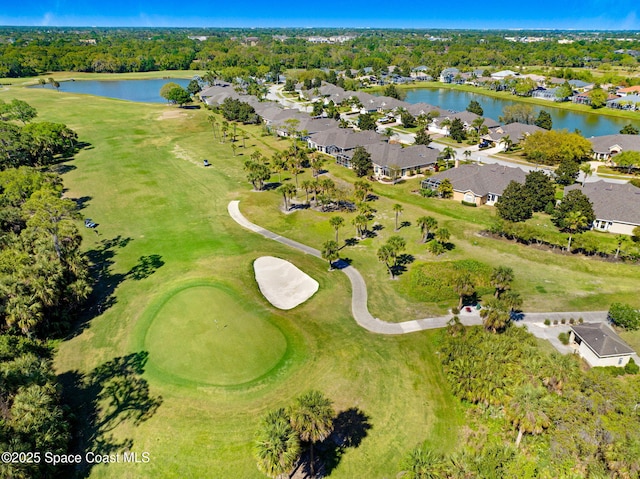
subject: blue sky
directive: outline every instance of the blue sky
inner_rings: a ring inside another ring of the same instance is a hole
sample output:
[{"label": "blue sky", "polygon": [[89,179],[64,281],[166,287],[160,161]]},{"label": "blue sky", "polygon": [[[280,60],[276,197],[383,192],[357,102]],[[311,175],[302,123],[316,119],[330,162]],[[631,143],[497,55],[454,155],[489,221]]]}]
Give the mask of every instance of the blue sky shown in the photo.
[{"label": "blue sky", "polygon": [[9,1],[0,10],[0,25],[75,26],[118,26],[249,27],[305,27],[324,26],[349,27],[462,28],[532,28],[640,30],[639,2],[635,0],[555,0],[488,2],[477,0],[421,0],[399,3],[387,0],[364,0],[289,2],[279,2],[251,0],[240,1],[188,2],[184,3],[173,0],[110,0],[103,2],[88,0],[25,0],[17,2]]}]

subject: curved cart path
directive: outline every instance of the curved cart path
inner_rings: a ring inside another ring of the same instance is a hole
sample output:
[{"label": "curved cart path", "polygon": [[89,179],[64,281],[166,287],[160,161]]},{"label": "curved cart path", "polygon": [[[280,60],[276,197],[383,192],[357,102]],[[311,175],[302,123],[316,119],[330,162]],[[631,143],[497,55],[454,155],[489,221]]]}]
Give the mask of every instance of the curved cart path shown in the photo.
[{"label": "curved cart path", "polygon": [[[391,323],[372,316],[368,309],[366,284],[359,271],[352,266],[344,264],[339,268],[350,280],[352,287],[352,313],[356,322],[362,327],[371,332],[381,334],[402,334],[424,330],[445,327],[448,321],[452,318],[451,314],[444,316],[414,320],[397,323]],[[258,234],[316,257],[321,258],[321,252],[316,249],[269,231],[247,220],[239,210],[239,200],[233,200],[228,205],[228,211],[230,215],[239,225]],[[522,313],[522,319],[517,320],[517,324],[528,323],[543,323],[545,319],[556,320],[582,317],[585,322],[603,322],[607,320],[607,311],[592,311],[590,312],[559,312],[537,313]],[[478,325],[483,323],[477,311],[472,313],[462,313],[458,316],[464,325]]]}]

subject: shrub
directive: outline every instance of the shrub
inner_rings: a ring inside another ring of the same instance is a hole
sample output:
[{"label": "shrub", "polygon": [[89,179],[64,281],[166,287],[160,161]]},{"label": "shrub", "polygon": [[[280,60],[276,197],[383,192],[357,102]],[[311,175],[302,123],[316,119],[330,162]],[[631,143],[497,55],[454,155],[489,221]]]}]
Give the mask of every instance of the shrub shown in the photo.
[{"label": "shrub", "polygon": [[462,200],[461,203],[466,206],[473,207],[477,207],[477,204],[474,202],[469,202]]},{"label": "shrub", "polygon": [[420,193],[423,197],[427,197],[428,198],[437,196],[437,192],[435,190],[427,188],[422,188],[420,189]]},{"label": "shrub", "polygon": [[610,307],[608,314],[608,319],[617,326],[630,330],[637,330],[640,326],[640,312],[627,304],[617,303],[613,303]]},{"label": "shrub", "polygon": [[583,324],[584,321],[582,317],[580,317],[579,316],[578,321],[579,324]]},{"label": "shrub", "polygon": [[457,315],[461,312],[460,311],[457,307],[453,307],[451,310],[452,314]]},{"label": "shrub", "polygon": [[554,326],[555,325],[558,325],[558,320],[557,319],[553,321]]},{"label": "shrub", "polygon": [[614,366],[608,366],[604,367],[599,368],[609,375],[613,377],[621,376],[625,374],[626,373],[625,368]]},{"label": "shrub", "polygon": [[575,322],[574,318],[570,318],[569,323],[570,324],[572,325],[576,323]]},{"label": "shrub", "polygon": [[563,332],[558,335],[558,338],[563,345],[568,345],[569,343],[569,334],[565,332]]},{"label": "shrub", "polygon": [[625,365],[624,369],[627,374],[629,374],[634,375],[639,373],[640,371],[640,366],[638,366],[635,362],[633,358],[630,358],[628,363]]},{"label": "shrub", "polygon": [[551,324],[550,318],[549,320],[548,318],[544,320],[544,324],[547,326],[550,326]]},{"label": "shrub", "polygon": [[561,324],[566,324],[566,319],[564,318],[561,319]]}]

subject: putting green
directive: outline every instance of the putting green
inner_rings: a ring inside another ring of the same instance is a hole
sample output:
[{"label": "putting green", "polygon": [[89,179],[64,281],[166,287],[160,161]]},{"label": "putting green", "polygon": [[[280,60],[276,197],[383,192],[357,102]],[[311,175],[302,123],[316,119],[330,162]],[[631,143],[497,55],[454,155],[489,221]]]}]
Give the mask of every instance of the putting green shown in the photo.
[{"label": "putting green", "polygon": [[169,295],[155,310],[145,337],[145,347],[149,354],[149,365],[163,374],[178,379],[210,385],[228,386],[244,384],[259,378],[276,368],[285,355],[287,348],[287,340],[281,331],[260,315],[245,309],[238,298],[234,297],[233,292],[214,285],[198,285],[181,288]]}]

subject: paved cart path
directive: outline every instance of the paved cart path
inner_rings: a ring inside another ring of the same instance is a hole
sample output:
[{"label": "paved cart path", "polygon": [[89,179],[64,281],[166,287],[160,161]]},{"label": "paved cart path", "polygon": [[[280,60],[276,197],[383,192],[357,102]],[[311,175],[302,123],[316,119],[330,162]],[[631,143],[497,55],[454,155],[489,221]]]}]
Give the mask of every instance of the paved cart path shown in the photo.
[{"label": "paved cart path", "polygon": [[[413,320],[397,323],[386,322],[378,318],[374,318],[368,310],[367,289],[365,281],[359,271],[351,265],[341,264],[338,269],[349,278],[352,288],[352,313],[355,320],[360,326],[373,333],[393,335],[445,327],[447,323],[453,316],[452,314],[436,317]],[[551,340],[554,346],[563,346],[557,340],[557,336],[560,329],[554,327],[548,328],[543,325],[544,319],[557,320],[583,317],[584,322],[607,322],[607,311],[584,311],[582,312],[558,312],[522,313],[522,318],[517,320],[516,324],[530,324],[529,330],[537,336]],[[237,223],[245,228],[275,241],[316,257],[321,258],[321,252],[316,249],[272,232],[249,221],[240,212],[238,199],[228,203],[228,211],[230,215]],[[483,323],[478,311],[471,313],[462,312],[458,315],[463,325],[479,325]],[[551,335],[546,331],[554,331]],[[553,342],[554,338],[558,345]]]}]

